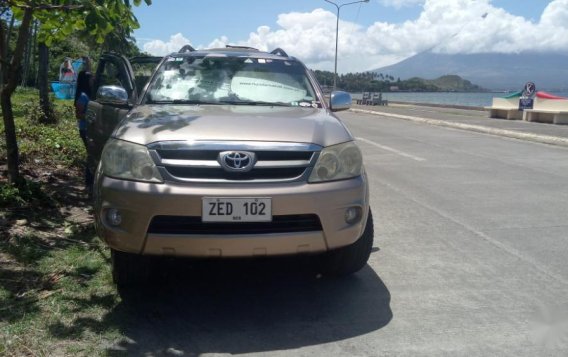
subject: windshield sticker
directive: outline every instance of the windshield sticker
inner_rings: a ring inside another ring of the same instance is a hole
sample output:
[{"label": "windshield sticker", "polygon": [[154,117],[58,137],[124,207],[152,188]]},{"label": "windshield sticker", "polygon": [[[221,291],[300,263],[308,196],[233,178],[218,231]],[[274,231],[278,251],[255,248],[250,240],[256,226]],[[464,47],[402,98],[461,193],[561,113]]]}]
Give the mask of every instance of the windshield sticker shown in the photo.
[{"label": "windshield sticker", "polygon": [[244,60],[244,63],[251,64],[253,63],[253,60],[250,58],[246,58],[248,59]]},{"label": "windshield sticker", "polygon": [[259,58],[258,61],[258,63],[262,64],[266,63],[266,60],[261,58]]},{"label": "windshield sticker", "polygon": [[[307,91],[300,87],[299,83],[295,82],[289,75],[280,73],[260,73],[246,72],[236,75],[231,82],[231,91],[241,99],[257,101],[276,102],[290,103],[293,102],[299,102],[306,96]],[[264,76],[269,78],[258,78]]]}]

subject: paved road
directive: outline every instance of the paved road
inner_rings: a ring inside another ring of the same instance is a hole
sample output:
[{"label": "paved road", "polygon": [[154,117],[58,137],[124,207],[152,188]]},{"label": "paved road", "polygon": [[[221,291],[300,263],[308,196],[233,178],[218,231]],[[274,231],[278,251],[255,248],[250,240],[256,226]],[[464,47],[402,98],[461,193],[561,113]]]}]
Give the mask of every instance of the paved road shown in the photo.
[{"label": "paved road", "polygon": [[[541,355],[545,352],[568,354],[568,179],[568,149],[431,126],[375,116],[348,113],[341,116],[361,142],[372,183],[372,200],[377,219],[379,253],[374,255],[371,265],[390,291],[393,320],[370,340],[377,350],[398,354],[414,354],[435,355],[457,351],[463,355]],[[539,351],[543,341],[558,349]],[[545,329],[556,322],[565,326],[554,326],[545,334]],[[554,318],[548,322],[546,312],[553,313]]]},{"label": "paved road", "polygon": [[505,356],[564,356],[568,354],[568,149],[369,115],[345,112],[340,115],[360,142],[370,179],[376,231],[375,249],[368,266],[354,277],[334,280],[301,274],[304,262],[245,264],[228,262],[228,267],[200,267],[192,278],[131,304],[122,304],[106,317],[131,339],[109,348],[111,352],[120,348],[133,354],[210,355],[225,354],[329,356]]}]

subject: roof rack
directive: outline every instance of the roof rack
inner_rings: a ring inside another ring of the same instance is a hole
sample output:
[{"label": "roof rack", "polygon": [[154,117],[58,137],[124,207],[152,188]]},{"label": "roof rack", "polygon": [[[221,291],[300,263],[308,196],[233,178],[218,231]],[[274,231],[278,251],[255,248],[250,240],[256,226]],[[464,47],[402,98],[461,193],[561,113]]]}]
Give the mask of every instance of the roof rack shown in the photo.
[{"label": "roof rack", "polygon": [[282,49],[281,48],[277,48],[270,52],[270,53],[275,55],[285,57],[289,57],[287,53]]},{"label": "roof rack", "polygon": [[179,50],[179,53],[192,52],[196,50],[189,44],[184,46]]},{"label": "roof rack", "polygon": [[251,50],[258,51],[258,49],[256,48],[251,47],[247,46],[230,45],[226,45],[226,48],[238,49]]}]

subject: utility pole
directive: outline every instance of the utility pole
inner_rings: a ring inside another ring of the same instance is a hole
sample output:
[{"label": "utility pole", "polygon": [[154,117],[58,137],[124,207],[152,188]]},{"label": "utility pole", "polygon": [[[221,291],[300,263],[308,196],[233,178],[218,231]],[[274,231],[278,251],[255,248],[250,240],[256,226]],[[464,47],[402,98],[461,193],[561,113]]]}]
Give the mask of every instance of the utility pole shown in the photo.
[{"label": "utility pole", "polygon": [[334,72],[333,87],[333,91],[337,90],[336,89],[337,72],[338,50],[338,37],[339,21],[340,9],[344,6],[345,6],[358,3],[366,3],[370,1],[368,0],[363,0],[355,1],[339,5],[334,2],[330,0],[323,0],[335,6],[337,10],[336,21],[336,25],[335,48],[335,57]]}]

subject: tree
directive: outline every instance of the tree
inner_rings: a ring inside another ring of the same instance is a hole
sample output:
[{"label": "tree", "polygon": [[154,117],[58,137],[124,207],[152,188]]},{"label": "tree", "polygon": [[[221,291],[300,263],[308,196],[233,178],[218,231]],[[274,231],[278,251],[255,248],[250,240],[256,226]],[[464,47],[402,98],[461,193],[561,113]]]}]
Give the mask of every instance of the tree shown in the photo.
[{"label": "tree", "polygon": [[[15,18],[9,8],[6,4],[0,3],[0,32],[2,33],[2,37],[0,40],[0,57],[8,57],[8,52],[12,38],[12,31],[14,24]],[[2,86],[3,82],[3,71],[0,70],[0,86]],[[4,29],[4,21],[9,24]],[[2,68],[2,64],[0,61],[0,69]]]},{"label": "tree", "polygon": [[[88,26],[77,26],[77,30],[69,33],[69,29],[64,27],[61,32],[64,36],[58,38],[49,45],[45,42],[50,37],[40,36],[39,46],[40,64],[43,64],[39,70],[38,77],[40,104],[43,115],[43,122],[48,123],[54,123],[57,119],[55,118],[49,97],[49,83],[48,79],[49,73],[49,65],[48,60],[51,47],[54,43],[60,42],[72,35],[76,38],[87,43],[94,48],[98,47],[104,51],[108,51],[114,49],[118,52],[129,52],[133,47],[137,48],[131,35],[134,29],[138,27],[138,21],[132,21],[132,13],[129,11],[120,11],[115,14],[116,18],[112,26],[112,31],[106,34],[102,43],[99,38],[93,37]],[[53,19],[51,17],[46,21],[41,22],[47,24],[44,28],[48,31],[52,31],[53,27],[48,22]]]},{"label": "tree", "polygon": [[55,114],[49,98],[49,84],[47,75],[49,66],[49,49],[45,43],[38,43],[38,60],[39,64],[38,71],[39,103],[41,110],[41,116],[39,117],[39,121],[45,124],[56,123]]},{"label": "tree", "polygon": [[[13,51],[6,55],[6,24],[0,18],[0,61],[3,83],[0,83],[0,101],[4,123],[8,169],[8,181],[15,184],[19,183],[19,159],[16,132],[12,107],[12,95],[16,89],[22,70],[21,66],[25,46],[29,40],[31,23],[35,19],[40,22],[38,37],[38,42],[44,44],[48,47],[53,43],[77,31],[87,32],[99,44],[104,43],[106,36],[112,32],[116,26],[133,29],[139,27],[138,22],[132,11],[130,0],[4,0],[0,6],[0,16],[8,11],[12,12],[19,23],[18,34],[16,45]],[[133,0],[134,6],[140,6],[142,0]],[[147,5],[151,4],[152,0],[144,0]]]}]

